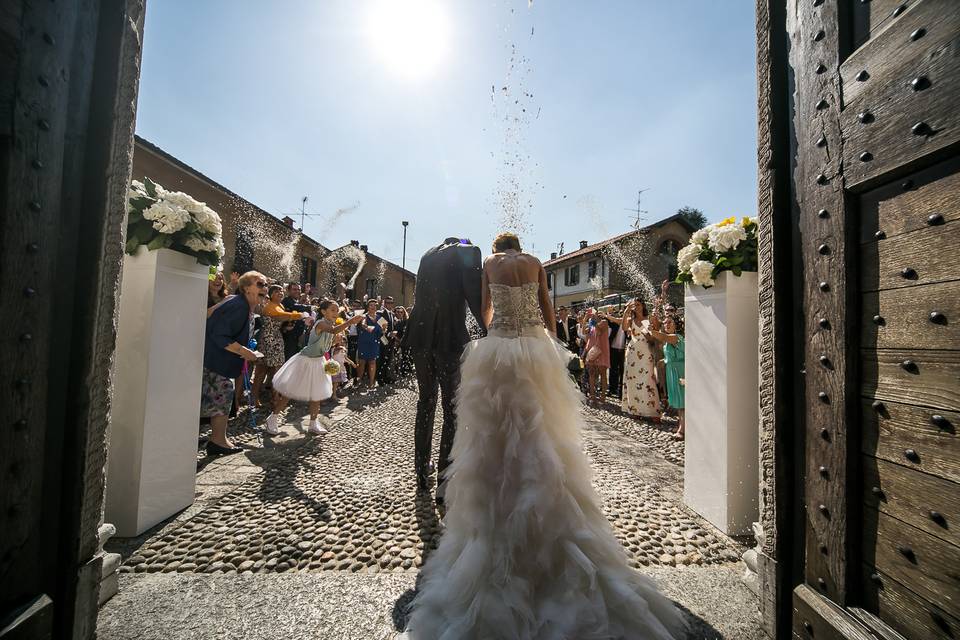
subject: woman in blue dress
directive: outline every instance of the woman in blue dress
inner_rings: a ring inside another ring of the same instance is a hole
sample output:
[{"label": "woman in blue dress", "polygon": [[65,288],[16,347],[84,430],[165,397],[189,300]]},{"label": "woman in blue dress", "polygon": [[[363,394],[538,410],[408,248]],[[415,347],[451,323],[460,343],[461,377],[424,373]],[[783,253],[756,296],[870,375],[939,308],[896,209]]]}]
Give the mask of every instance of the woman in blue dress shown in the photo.
[{"label": "woman in blue dress", "polygon": [[376,363],[379,356],[383,331],[379,323],[380,317],[378,312],[379,304],[376,300],[369,300],[366,304],[366,314],[363,320],[358,326],[358,350],[357,385],[361,385],[365,370],[368,376],[368,388],[373,389],[376,384]]}]

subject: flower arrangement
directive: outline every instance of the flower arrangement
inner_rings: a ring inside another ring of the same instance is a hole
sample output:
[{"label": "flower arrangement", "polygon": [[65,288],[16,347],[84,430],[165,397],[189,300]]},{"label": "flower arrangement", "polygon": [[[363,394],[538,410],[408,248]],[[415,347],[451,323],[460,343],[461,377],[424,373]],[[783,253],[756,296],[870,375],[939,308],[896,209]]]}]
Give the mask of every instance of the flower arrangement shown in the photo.
[{"label": "flower arrangement", "polygon": [[222,229],[219,215],[205,204],[184,193],[168,191],[146,177],[143,182],[133,180],[128,191],[127,208],[128,218],[126,252],[132,256],[140,246],[146,245],[149,250],[167,248],[194,256],[200,264],[215,266],[219,264],[225,252],[222,240]]},{"label": "flower arrangement", "polygon": [[335,360],[330,359],[325,362],[324,367],[324,371],[327,375],[334,376],[338,375],[341,370],[341,365]]},{"label": "flower arrangement", "polygon": [[737,224],[736,217],[730,217],[720,222],[700,229],[692,235],[690,243],[679,251],[677,257],[678,274],[675,283],[690,283],[708,288],[715,284],[715,280],[722,271],[730,271],[738,277],[743,271],[752,272],[757,270],[757,218],[743,217],[741,223]]}]

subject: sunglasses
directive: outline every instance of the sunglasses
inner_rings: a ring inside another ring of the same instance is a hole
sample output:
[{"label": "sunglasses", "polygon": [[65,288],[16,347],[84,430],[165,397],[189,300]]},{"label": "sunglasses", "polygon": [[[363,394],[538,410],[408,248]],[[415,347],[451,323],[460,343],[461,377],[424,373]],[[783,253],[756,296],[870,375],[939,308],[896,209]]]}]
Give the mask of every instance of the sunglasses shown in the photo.
[{"label": "sunglasses", "polygon": [[259,288],[265,288],[267,287],[267,283],[262,281],[260,281],[256,283],[256,286]]}]

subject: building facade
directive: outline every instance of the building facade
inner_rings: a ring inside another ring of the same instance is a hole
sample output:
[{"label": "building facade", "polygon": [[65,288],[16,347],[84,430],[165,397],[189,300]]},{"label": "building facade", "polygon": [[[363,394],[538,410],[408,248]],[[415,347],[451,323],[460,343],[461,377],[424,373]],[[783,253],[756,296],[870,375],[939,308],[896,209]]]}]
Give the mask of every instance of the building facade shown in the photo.
[{"label": "building facade", "polygon": [[[554,253],[544,265],[554,305],[578,307],[593,303],[617,294],[644,296],[645,280],[658,292],[661,281],[668,279],[673,280],[676,276],[676,257],[679,249],[686,245],[695,229],[684,216],[676,214],[641,229],[622,234],[594,244],[582,239],[577,250],[561,255]],[[669,297],[674,304],[682,304],[682,287],[673,286]]]},{"label": "building facade", "polygon": [[135,136],[132,179],[142,180],[147,177],[169,190],[181,191],[207,204],[220,215],[223,231],[223,240],[226,250],[222,265],[224,272],[236,271],[242,273],[254,268],[274,280],[317,283],[321,264],[330,251],[318,242],[295,229],[293,218],[280,219],[243,198],[140,136]]},{"label": "building facade", "polygon": [[[338,298],[345,295],[360,301],[365,297],[370,298],[392,296],[397,305],[408,307],[413,305],[416,275],[394,263],[370,252],[367,246],[354,239],[348,244],[333,250],[323,266],[319,286],[334,293]],[[341,283],[346,283],[353,279],[353,288],[345,291]],[[361,260],[362,255],[362,266],[357,273]]]}]

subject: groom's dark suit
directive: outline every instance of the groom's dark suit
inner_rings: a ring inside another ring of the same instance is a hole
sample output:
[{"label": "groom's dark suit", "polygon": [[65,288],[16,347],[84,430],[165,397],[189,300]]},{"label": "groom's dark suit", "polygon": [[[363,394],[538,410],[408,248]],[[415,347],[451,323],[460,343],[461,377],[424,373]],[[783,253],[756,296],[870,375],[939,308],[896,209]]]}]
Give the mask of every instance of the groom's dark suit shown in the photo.
[{"label": "groom's dark suit", "polygon": [[467,305],[481,326],[481,253],[479,248],[456,238],[447,238],[442,244],[427,251],[421,259],[415,289],[415,304],[401,345],[410,350],[415,366],[419,390],[415,432],[415,467],[419,486],[426,489],[431,453],[432,437],[438,389],[442,399],[443,423],[437,468],[439,482],[448,463],[456,428],[454,397],[460,381],[460,359],[464,346],[470,339],[465,323]]}]

